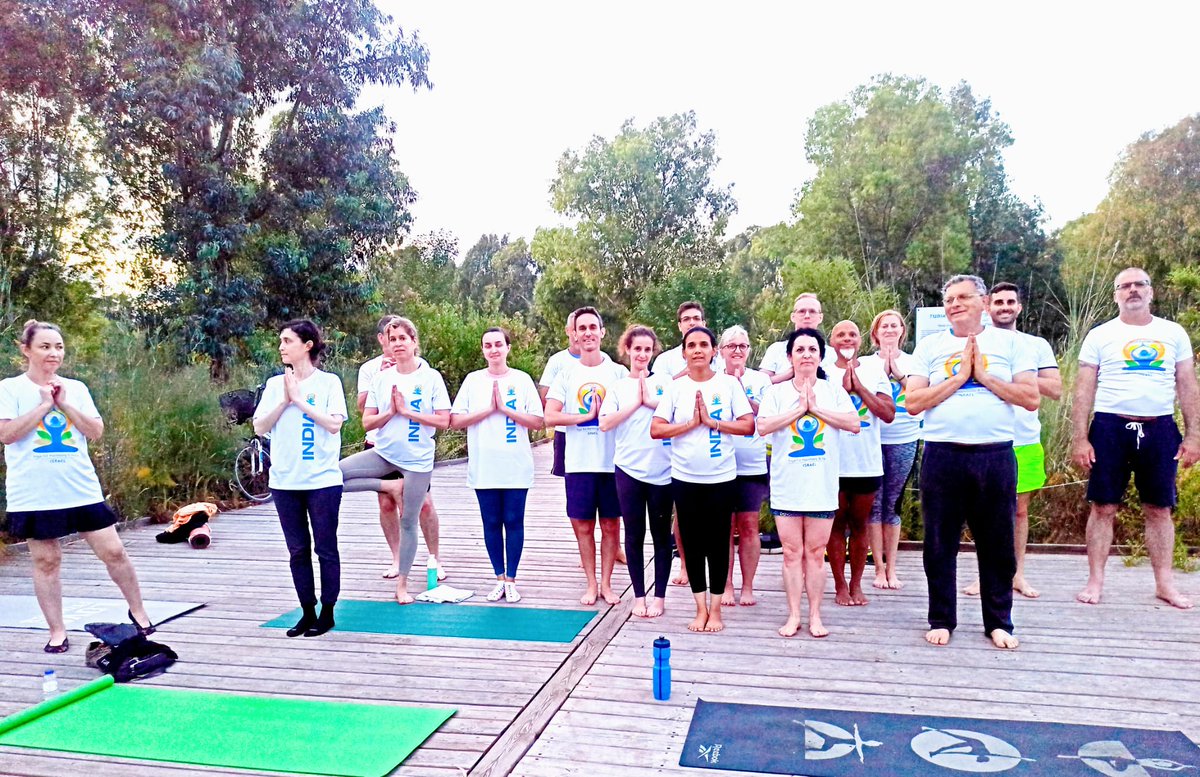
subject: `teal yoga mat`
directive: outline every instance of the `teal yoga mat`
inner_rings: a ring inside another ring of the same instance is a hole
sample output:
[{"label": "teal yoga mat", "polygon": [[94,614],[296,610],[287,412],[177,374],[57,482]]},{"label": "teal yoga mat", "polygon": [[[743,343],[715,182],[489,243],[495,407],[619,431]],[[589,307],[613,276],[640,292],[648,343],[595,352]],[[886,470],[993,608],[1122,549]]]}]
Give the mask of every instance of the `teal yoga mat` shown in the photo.
[{"label": "teal yoga mat", "polygon": [[[442,637],[570,643],[596,614],[594,610],[532,608],[507,605],[488,606],[415,603],[401,606],[394,602],[342,600],[337,603],[335,613],[336,631]],[[262,625],[271,628],[291,628],[301,616],[301,610],[297,608]]]},{"label": "teal yoga mat", "polygon": [[345,777],[382,777],[399,765],[456,711],[445,709],[425,709],[400,706],[341,703],[165,689],[146,686],[115,685],[107,675],[84,686],[0,721],[0,745],[199,765]]}]

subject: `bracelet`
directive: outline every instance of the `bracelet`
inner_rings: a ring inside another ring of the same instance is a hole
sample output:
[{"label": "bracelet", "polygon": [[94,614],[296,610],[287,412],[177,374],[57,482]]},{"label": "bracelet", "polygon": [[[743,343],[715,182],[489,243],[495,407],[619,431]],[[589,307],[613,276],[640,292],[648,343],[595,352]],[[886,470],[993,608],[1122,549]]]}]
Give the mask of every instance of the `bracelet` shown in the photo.
[{"label": "bracelet", "polygon": [[721,432],[721,428],[720,424],[721,424],[720,420],[718,420],[716,426],[716,430],[719,434]]}]

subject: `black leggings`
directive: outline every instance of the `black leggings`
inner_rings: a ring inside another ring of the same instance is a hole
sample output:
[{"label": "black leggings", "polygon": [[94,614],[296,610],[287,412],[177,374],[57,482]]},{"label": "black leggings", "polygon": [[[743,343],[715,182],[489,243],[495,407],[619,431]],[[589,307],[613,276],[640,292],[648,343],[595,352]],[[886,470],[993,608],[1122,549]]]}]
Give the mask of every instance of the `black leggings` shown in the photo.
[{"label": "black leggings", "polygon": [[636,598],[646,596],[645,577],[645,564],[643,552],[648,510],[650,530],[654,548],[654,585],[656,598],[665,598],[672,557],[671,550],[671,532],[672,502],[670,485],[654,485],[637,480],[617,467],[615,471],[616,487],[625,529],[624,546],[627,558],[627,567]]},{"label": "black leggings", "polygon": [[687,572],[693,593],[703,593],[706,588],[706,562],[710,581],[707,587],[712,595],[719,596],[724,593],[729,564],[729,539],[731,528],[731,520],[737,488],[734,480],[718,483],[694,483],[673,479],[672,487]]},{"label": "black leggings", "polygon": [[337,542],[339,511],[343,487],[338,485],[312,490],[286,490],[272,489],[273,498],[289,553],[290,567],[294,586],[301,606],[313,606],[317,603],[312,562],[313,540],[320,564],[321,604],[335,604],[340,592],[340,558]]}]

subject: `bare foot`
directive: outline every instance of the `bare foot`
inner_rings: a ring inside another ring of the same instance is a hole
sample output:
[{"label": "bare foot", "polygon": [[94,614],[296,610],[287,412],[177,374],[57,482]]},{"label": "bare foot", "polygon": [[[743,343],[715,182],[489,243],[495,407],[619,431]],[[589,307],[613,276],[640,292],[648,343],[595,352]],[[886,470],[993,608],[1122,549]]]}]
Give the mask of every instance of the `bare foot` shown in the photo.
[{"label": "bare foot", "polygon": [[688,630],[695,632],[700,632],[705,631],[708,620],[708,612],[704,612],[696,615],[696,617],[687,626]]},{"label": "bare foot", "polygon": [[620,597],[612,590],[610,586],[603,586],[600,592],[602,597],[607,604],[612,605],[620,604]]},{"label": "bare foot", "polygon": [[963,589],[963,593],[968,596],[979,596],[981,591],[981,585],[978,579]]},{"label": "bare foot", "polygon": [[1094,583],[1090,581],[1076,596],[1077,601],[1087,604],[1099,604],[1101,600],[1102,587],[1103,583]]},{"label": "bare foot", "polygon": [[632,614],[637,617],[647,617],[647,610],[645,597],[635,597],[634,602],[634,606],[632,610]]},{"label": "bare foot", "polygon": [[1013,585],[1013,590],[1025,597],[1031,599],[1040,597],[1040,592],[1030,584],[1023,578],[1014,578]]},{"label": "bare foot", "polygon": [[951,633],[947,628],[930,629],[925,636],[925,640],[930,644],[938,646],[942,646],[947,645],[950,640]]},{"label": "bare foot", "polygon": [[1018,639],[1013,635],[1002,629],[996,629],[991,632],[990,637],[993,643],[997,648],[1006,649],[1016,649],[1019,645]]},{"label": "bare foot", "polygon": [[681,570],[680,574],[672,578],[670,582],[674,585],[681,586],[690,586],[690,581],[685,571]]},{"label": "bare foot", "polygon": [[801,624],[801,621],[799,617],[789,617],[783,626],[778,629],[779,635],[785,637],[792,637],[797,633]]},{"label": "bare foot", "polygon": [[722,631],[724,629],[724,625],[721,616],[719,612],[710,612],[706,624],[703,629],[705,632],[714,633]]},{"label": "bare foot", "polygon": [[824,627],[819,617],[815,618],[810,617],[809,634],[815,638],[825,638],[829,633],[828,629]]},{"label": "bare foot", "polygon": [[661,616],[665,610],[665,598],[654,597],[650,603],[646,610],[646,616],[652,618]]},{"label": "bare foot", "polygon": [[386,571],[382,574],[382,578],[387,579],[393,579],[399,576],[399,568],[398,561],[389,566]]},{"label": "bare foot", "polygon": [[860,588],[852,588],[850,592],[851,600],[852,604],[856,606],[868,605],[869,601],[868,599]]},{"label": "bare foot", "polygon": [[835,596],[835,603],[841,606],[851,606],[853,603],[850,593],[848,589],[841,589],[836,591]]},{"label": "bare foot", "polygon": [[887,588],[894,590],[899,590],[903,588],[905,584],[898,580],[894,575],[887,578]]},{"label": "bare foot", "polygon": [[596,603],[598,596],[597,588],[593,585],[589,585],[584,595],[581,596],[579,600],[581,604],[590,606]]},{"label": "bare foot", "polygon": [[1194,605],[1193,601],[1188,597],[1182,594],[1177,590],[1172,587],[1168,589],[1160,588],[1156,590],[1156,597],[1161,600],[1179,609],[1191,609]]},{"label": "bare foot", "polygon": [[882,573],[877,573],[872,587],[879,589],[885,589],[890,587],[885,574],[881,572]]},{"label": "bare foot", "polygon": [[411,595],[405,590],[398,588],[396,592],[396,600],[398,604],[403,605],[411,604],[415,601],[412,595]]},{"label": "bare foot", "polygon": [[757,603],[752,589],[748,589],[742,588],[739,604],[741,606],[753,606]]},{"label": "bare foot", "polygon": [[736,603],[735,596],[731,587],[727,587],[725,591],[722,595],[720,601],[723,606],[734,606]]}]

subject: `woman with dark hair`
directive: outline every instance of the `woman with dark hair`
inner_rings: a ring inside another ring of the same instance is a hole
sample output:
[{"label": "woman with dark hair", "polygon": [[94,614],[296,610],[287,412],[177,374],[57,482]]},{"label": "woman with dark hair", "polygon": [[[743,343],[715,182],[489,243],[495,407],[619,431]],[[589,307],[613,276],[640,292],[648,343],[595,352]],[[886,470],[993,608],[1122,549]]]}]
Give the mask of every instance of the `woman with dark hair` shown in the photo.
[{"label": "woman with dark hair", "polygon": [[62,610],[61,565],[62,555],[59,538],[78,531],[104,565],[129,605],[129,617],[143,635],[155,631],[143,605],[136,573],[114,526],[118,519],[106,503],[88,451],[88,440],[98,440],[105,428],[86,384],[57,374],[65,358],[64,342],[58,325],[32,320],[26,322],[17,344],[28,365],[25,373],[0,381],[0,442],[5,446],[7,514],[10,534],[27,542],[33,563],[34,592],[51,634],[43,651],[54,654],[67,652],[69,646]]},{"label": "woman with dark hair", "polygon": [[495,588],[486,596],[487,601],[519,602],[521,597],[514,582],[523,548],[525,503],[528,491],[534,480],[533,459],[527,430],[543,428],[543,412],[539,395],[531,377],[523,371],[510,368],[506,361],[511,348],[509,332],[495,326],[484,332],[481,339],[481,348],[488,367],[466,375],[451,408],[450,427],[467,430],[468,454],[467,483],[475,491],[483,524],[484,543],[496,577]]},{"label": "woman with dark hair", "polygon": [[[289,554],[292,579],[303,613],[298,623],[286,632],[288,637],[322,635],[334,627],[334,610],[340,591],[340,558],[336,539],[343,480],[339,464],[342,425],[348,415],[344,389],[337,375],[318,369],[325,345],[318,328],[311,321],[299,319],[286,322],[279,334],[279,351],[285,372],[268,380],[253,419],[255,434],[272,436],[272,466],[269,473],[269,483]],[[320,566],[321,590],[321,610],[318,617],[312,557],[314,543]]]},{"label": "woman with dark hair", "polygon": [[800,602],[806,592],[809,600],[809,632],[814,638],[828,635],[819,613],[825,582],[824,553],[839,502],[839,474],[840,432],[858,433],[859,419],[848,393],[838,384],[828,381],[821,365],[826,350],[823,336],[815,329],[799,328],[788,337],[786,349],[793,377],[768,389],[759,410],[757,425],[759,435],[772,437],[770,504],[784,549],[784,585],[789,605],[789,617],[778,633],[789,638],[799,630],[801,621]]},{"label": "woman with dark hair", "polygon": [[[635,596],[633,615],[640,617],[658,617],[664,613],[666,589],[671,567],[671,529],[672,511],[670,454],[667,445],[650,437],[651,418],[661,399],[672,384],[672,375],[650,373],[650,364],[660,347],[653,329],[633,324],[621,335],[618,344],[619,355],[628,359],[630,374],[616,383],[605,398],[600,411],[599,424],[601,431],[615,431],[614,469],[617,492],[624,523],[627,566]],[[647,525],[647,513],[654,550],[654,600],[647,607],[643,549]]]},{"label": "woman with dark hair", "polygon": [[[683,350],[688,372],[674,380],[656,408],[650,429],[653,439],[671,439],[672,491],[677,510],[689,581],[696,603],[696,617],[687,627],[692,631],[722,631],[721,603],[728,569],[728,541],[736,492],[736,469],[734,437],[747,435],[754,430],[754,416],[741,385],[731,375],[715,373],[711,365],[716,344],[715,334],[705,327],[693,327],[684,335]],[[710,599],[706,602],[706,566]]]}]

